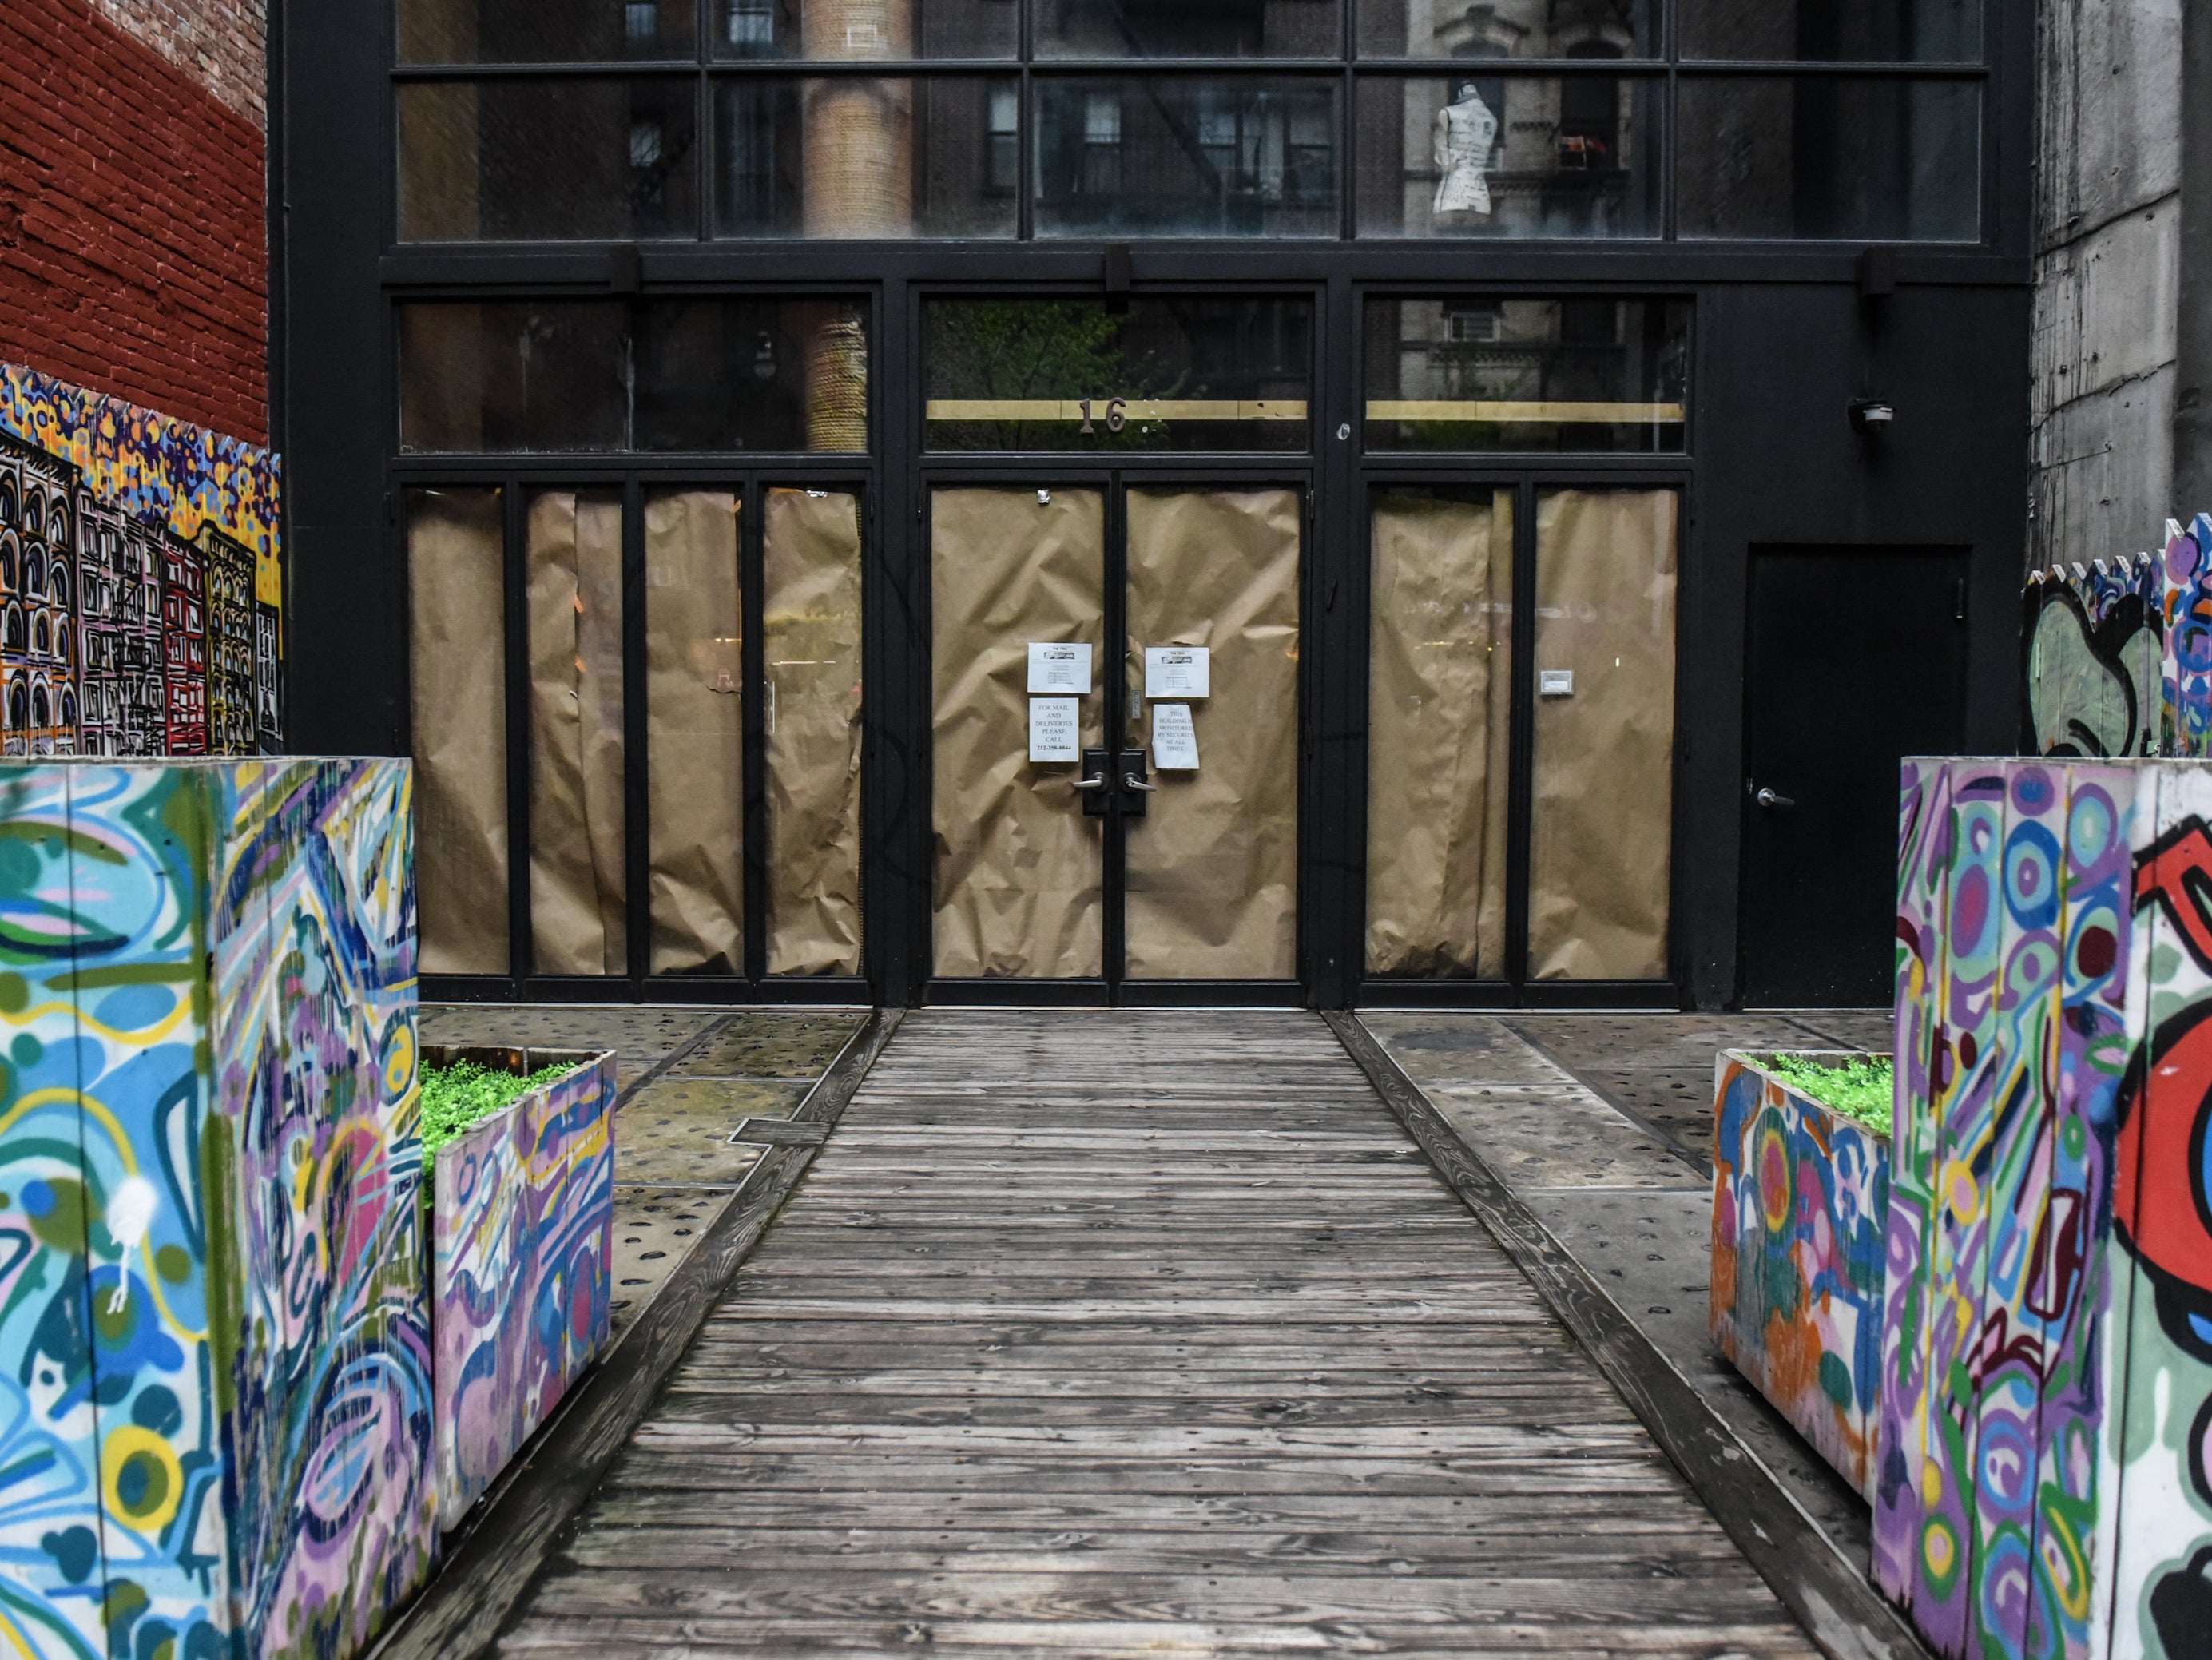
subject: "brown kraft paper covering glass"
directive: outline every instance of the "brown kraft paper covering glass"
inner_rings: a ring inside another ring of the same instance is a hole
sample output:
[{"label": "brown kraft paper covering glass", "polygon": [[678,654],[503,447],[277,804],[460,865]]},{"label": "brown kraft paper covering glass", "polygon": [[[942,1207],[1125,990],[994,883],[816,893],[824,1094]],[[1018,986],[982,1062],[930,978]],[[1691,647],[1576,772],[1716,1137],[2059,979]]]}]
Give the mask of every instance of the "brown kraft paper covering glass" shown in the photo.
[{"label": "brown kraft paper covering glass", "polygon": [[644,508],[647,625],[647,732],[651,972],[742,973],[743,720],[738,499],[728,491],[674,491],[647,496]]},{"label": "brown kraft paper covering glass", "polygon": [[503,521],[501,495],[496,488],[410,491],[408,504],[411,694],[421,972],[427,974],[505,974],[509,967],[506,703],[504,696]]},{"label": "brown kraft paper covering glass", "polygon": [[[1154,774],[1147,818],[1128,824],[1126,862],[1127,975],[1137,978],[1289,978],[1294,976],[1297,831],[1299,495],[1293,489],[1249,491],[1131,491],[1127,494],[1129,685],[1143,690],[1143,647],[1200,645],[1210,650],[1210,698],[1192,702],[1200,769]],[[1128,733],[1132,745],[1150,745],[1150,702]]]},{"label": "brown kraft paper covering glass", "polygon": [[1675,654],[1676,493],[1663,490],[1559,490],[1539,496],[1534,671],[1571,670],[1572,696],[1536,697],[1529,912],[1531,978],[1649,979],[1664,976],[1668,921]]},{"label": "brown kraft paper covering glass", "polygon": [[534,972],[542,975],[621,975],[627,971],[623,867],[624,848],[621,582],[622,513],[619,492],[544,490],[529,497],[526,542],[531,684],[531,879]]},{"label": "brown kraft paper covering glass", "polygon": [[1513,494],[1502,490],[1484,500],[1435,499],[1409,495],[1380,495],[1373,511],[1366,968],[1372,976],[1499,978],[1504,971],[1513,527]]},{"label": "brown kraft paper covering glass", "polygon": [[1085,747],[1103,743],[1101,681],[1113,666],[1103,648],[1103,503],[1097,490],[1053,489],[1042,503],[1036,489],[939,489],[932,497],[932,553],[935,870],[934,973],[947,976],[1096,976],[1103,973],[1100,820],[1084,816],[1076,763],[1031,764],[1028,760],[1027,645],[1031,642],[1091,642],[1094,658],[1093,693],[1085,700],[1081,727]]},{"label": "brown kraft paper covering glass", "polygon": [[769,973],[787,975],[858,974],[861,967],[861,545],[858,498],[848,493],[773,488],[765,494],[763,621],[768,765]]}]

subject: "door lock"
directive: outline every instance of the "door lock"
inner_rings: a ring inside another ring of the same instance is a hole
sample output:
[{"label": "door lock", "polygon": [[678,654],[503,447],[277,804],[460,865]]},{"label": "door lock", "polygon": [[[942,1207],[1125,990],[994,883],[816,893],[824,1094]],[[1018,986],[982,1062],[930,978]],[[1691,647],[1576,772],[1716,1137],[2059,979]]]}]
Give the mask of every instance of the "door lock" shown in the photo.
[{"label": "door lock", "polygon": [[1071,782],[1071,787],[1082,794],[1085,816],[1104,817],[1111,812],[1114,794],[1107,751],[1100,747],[1083,751],[1082,775]]},{"label": "door lock", "polygon": [[1794,799],[1779,794],[1771,787],[1763,787],[1758,789],[1754,796],[1755,803],[1763,809],[1784,812],[1794,809],[1796,803]]}]

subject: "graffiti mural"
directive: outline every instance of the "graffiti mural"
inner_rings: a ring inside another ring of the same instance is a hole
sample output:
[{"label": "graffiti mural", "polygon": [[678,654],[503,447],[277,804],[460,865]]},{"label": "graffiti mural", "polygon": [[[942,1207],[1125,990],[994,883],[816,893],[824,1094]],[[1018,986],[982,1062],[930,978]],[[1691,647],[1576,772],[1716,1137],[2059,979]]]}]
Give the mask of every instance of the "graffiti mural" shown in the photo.
[{"label": "graffiti mural", "polygon": [[2093,757],[2173,753],[2161,724],[2166,718],[2166,619],[2159,562],[2147,553],[2129,562],[2032,573],[2023,596],[2023,753]]},{"label": "graffiti mural", "polygon": [[1898,994],[1899,1077],[1881,1370],[1875,1578],[1940,1654],[2203,1657],[2212,1653],[2212,1484],[2204,1481],[2212,1418],[2212,1234],[2206,1231],[2205,1116],[2212,1097],[2212,1037],[2199,1057],[2192,1034],[2212,1029],[2212,775],[2196,767],[2112,762],[1908,761],[1901,780]]},{"label": "graffiti mural", "polygon": [[1717,1062],[1711,1323],[1715,1343],[1839,1473],[1871,1500],[1875,1474],[1873,1449],[1882,1316],[1889,1147],[1867,1129],[1814,1103],[1740,1054],[1725,1051]]},{"label": "graffiti mural", "polygon": [[[608,1340],[611,1315],[615,1065],[613,1055],[531,1050],[523,1061],[525,1072],[573,1059],[579,1069],[520,1099],[439,1149],[433,1211],[436,1431],[440,1526],[455,1527]],[[449,1063],[433,1050],[430,1064]]]},{"label": "graffiti mural", "polygon": [[19,365],[0,364],[0,749],[9,755],[244,755],[282,751],[282,562],[278,460],[269,450],[51,379]]},{"label": "graffiti mural", "polygon": [[428,1569],[433,1548],[428,1347],[420,1259],[409,769],[405,762],[254,762],[223,766],[24,766],[0,773],[0,1430],[13,1480],[0,1487],[0,1612],[20,1652],[55,1657],[338,1656],[354,1651]]}]

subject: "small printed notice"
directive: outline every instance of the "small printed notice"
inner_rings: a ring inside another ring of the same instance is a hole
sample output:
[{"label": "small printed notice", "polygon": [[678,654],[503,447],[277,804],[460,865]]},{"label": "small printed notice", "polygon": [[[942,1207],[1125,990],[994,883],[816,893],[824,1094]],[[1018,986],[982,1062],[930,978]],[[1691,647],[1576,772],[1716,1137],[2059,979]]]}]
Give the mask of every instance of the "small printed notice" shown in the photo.
[{"label": "small printed notice", "polygon": [[1073,697],[1030,697],[1029,707],[1029,760],[1033,763],[1076,762],[1080,760],[1079,701]]},{"label": "small printed notice", "polygon": [[1152,700],[1210,697],[1210,651],[1206,648],[1167,647],[1146,648],[1146,696]]},{"label": "small printed notice", "polygon": [[1027,690],[1032,694],[1089,694],[1092,688],[1092,647],[1088,643],[1051,643],[1032,642],[1028,645]]},{"label": "small printed notice", "polygon": [[1572,670],[1539,670],[1539,696],[1547,697],[1572,696],[1574,691],[1574,675]]},{"label": "small printed notice", "polygon": [[1189,705],[1182,703],[1156,703],[1152,705],[1152,765],[1158,770],[1198,770],[1200,763],[1194,721]]}]

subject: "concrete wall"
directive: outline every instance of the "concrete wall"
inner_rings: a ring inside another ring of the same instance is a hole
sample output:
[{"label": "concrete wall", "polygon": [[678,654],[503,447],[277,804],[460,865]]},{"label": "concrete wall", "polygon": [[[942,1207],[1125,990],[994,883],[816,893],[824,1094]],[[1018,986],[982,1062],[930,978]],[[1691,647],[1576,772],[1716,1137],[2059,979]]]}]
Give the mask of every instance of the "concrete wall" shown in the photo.
[{"label": "concrete wall", "polygon": [[2036,267],[2033,403],[2034,476],[2029,553],[2033,567],[2120,555],[2157,547],[2164,520],[2194,506],[2176,498],[2175,415],[2184,375],[2178,325],[2182,307],[2184,0],[2043,0],[2039,14]]},{"label": "concrete wall", "polygon": [[258,442],[267,435],[268,250],[266,203],[264,0],[9,0],[0,5],[0,359],[26,363],[61,380]]}]

